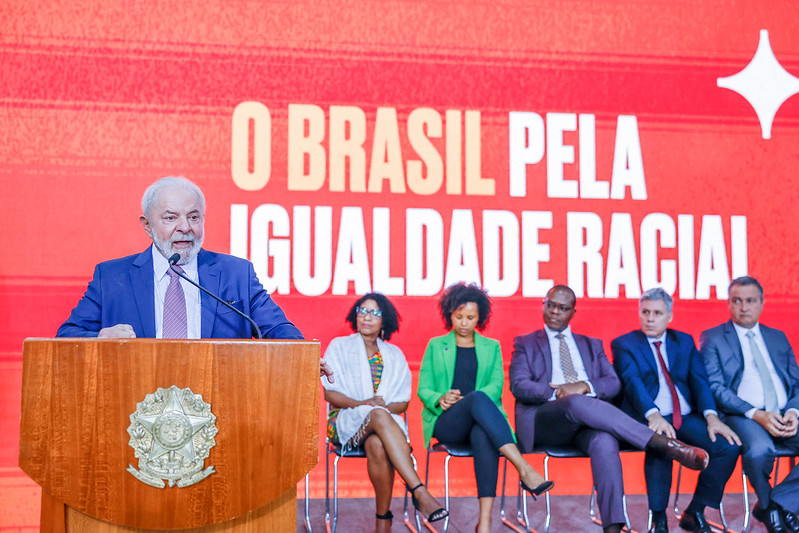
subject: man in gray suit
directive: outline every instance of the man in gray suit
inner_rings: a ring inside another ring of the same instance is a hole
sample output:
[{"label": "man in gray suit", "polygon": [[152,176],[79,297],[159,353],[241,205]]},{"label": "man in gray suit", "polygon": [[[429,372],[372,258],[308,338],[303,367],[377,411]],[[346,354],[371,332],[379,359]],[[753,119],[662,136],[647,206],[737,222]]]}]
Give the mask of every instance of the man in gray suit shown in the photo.
[{"label": "man in gray suit", "polygon": [[672,458],[689,468],[700,470],[707,466],[708,454],[703,450],[656,433],[643,424],[636,421],[608,402],[620,392],[620,381],[606,357],[600,340],[572,333],[568,323],[575,314],[576,296],[566,285],[557,285],[548,292],[543,304],[545,328],[516,338],[509,372],[510,388],[516,399],[516,429],[519,446],[524,454],[548,446],[574,446],[590,457],[600,512],[605,532],[619,532],[624,522],[622,469],[619,454],[619,440],[623,440],[640,450],[650,450]]},{"label": "man in gray suit", "polygon": [[799,437],[797,433],[799,409],[799,369],[792,348],[783,332],[758,323],[764,302],[762,285],[754,278],[746,276],[735,279],[730,284],[728,302],[731,320],[701,333],[700,347],[717,407],[725,417],[725,421],[741,437],[743,466],[759,498],[752,514],[765,524],[770,533],[799,532],[799,467],[794,467],[785,480],[772,490],[769,479],[774,463],[775,442],[799,452]]}]

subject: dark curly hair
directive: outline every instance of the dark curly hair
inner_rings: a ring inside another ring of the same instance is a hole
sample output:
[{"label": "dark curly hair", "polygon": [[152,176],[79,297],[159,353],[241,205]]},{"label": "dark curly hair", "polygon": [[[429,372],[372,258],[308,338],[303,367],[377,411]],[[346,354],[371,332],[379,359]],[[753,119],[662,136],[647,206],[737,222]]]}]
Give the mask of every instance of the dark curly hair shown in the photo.
[{"label": "dark curly hair", "polygon": [[379,337],[387,342],[395,332],[399,330],[399,323],[401,318],[395,307],[387,297],[380,293],[369,293],[359,298],[354,304],[350,310],[345,320],[350,326],[353,332],[357,332],[357,313],[356,309],[367,300],[374,300],[382,313],[382,327]]},{"label": "dark curly hair", "polygon": [[491,315],[491,300],[485,291],[476,284],[466,284],[461,282],[448,287],[439,300],[439,306],[442,318],[447,329],[452,329],[452,320],[451,315],[461,306],[470,302],[477,304],[478,308],[479,319],[476,328],[481,331],[485,329]]}]

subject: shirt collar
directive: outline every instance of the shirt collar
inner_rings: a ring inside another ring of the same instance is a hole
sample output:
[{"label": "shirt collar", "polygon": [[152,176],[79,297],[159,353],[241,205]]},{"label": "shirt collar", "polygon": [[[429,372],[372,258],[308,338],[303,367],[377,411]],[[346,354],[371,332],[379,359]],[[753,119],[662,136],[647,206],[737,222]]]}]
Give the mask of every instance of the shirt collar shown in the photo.
[{"label": "shirt collar", "polygon": [[547,335],[550,340],[554,338],[557,334],[562,333],[567,339],[572,337],[572,333],[569,325],[562,331],[559,332],[550,328],[544,323],[544,329]]},{"label": "shirt collar", "polygon": [[759,322],[755,324],[752,328],[747,329],[739,325],[733,321],[732,323],[739,338],[745,338],[748,332],[750,331],[754,332],[756,338],[762,337],[759,326]]},{"label": "shirt collar", "polygon": [[665,345],[665,342],[667,331],[664,331],[661,336],[656,338],[647,336],[647,340],[651,345],[655,342],[660,342]]},{"label": "shirt collar", "polygon": [[[157,249],[154,244],[151,247],[151,251],[153,259],[154,272],[157,280],[161,280],[164,276],[168,276],[169,264],[167,260]],[[189,263],[180,265],[187,277],[193,280],[197,280],[197,259],[196,255]]]}]

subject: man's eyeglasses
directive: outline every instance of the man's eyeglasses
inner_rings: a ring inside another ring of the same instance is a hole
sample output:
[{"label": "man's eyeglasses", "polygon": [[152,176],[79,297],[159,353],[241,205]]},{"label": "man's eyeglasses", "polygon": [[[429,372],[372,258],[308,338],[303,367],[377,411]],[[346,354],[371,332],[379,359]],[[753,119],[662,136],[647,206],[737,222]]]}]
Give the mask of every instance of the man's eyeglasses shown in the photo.
[{"label": "man's eyeglasses", "polygon": [[567,313],[573,309],[573,307],[558,304],[545,299],[543,302],[545,306],[549,309],[556,309],[563,313]]},{"label": "man's eyeglasses", "polygon": [[367,315],[372,314],[376,318],[382,317],[383,312],[379,309],[369,309],[364,307],[356,307],[356,313],[357,313],[365,317]]}]

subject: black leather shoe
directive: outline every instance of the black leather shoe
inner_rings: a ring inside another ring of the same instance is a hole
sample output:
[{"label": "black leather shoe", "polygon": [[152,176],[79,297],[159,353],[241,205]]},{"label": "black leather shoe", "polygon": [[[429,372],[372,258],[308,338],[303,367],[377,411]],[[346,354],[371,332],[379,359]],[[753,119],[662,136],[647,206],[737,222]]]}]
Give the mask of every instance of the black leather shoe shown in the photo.
[{"label": "black leather shoe", "polygon": [[653,517],[652,526],[649,533],[669,533],[667,517],[665,513],[655,514],[653,512]]},{"label": "black leather shoe", "polygon": [[712,530],[704,516],[704,512],[684,512],[680,519],[679,526],[683,529],[695,533],[713,533]]},{"label": "black leather shoe", "polygon": [[783,516],[785,525],[787,530],[791,533],[799,533],[799,517],[795,514],[791,512],[783,510]]},{"label": "black leather shoe", "polygon": [[766,526],[768,533],[788,533],[789,530],[786,528],[781,511],[775,508],[769,509],[763,509],[757,505],[752,509],[752,515]]}]

